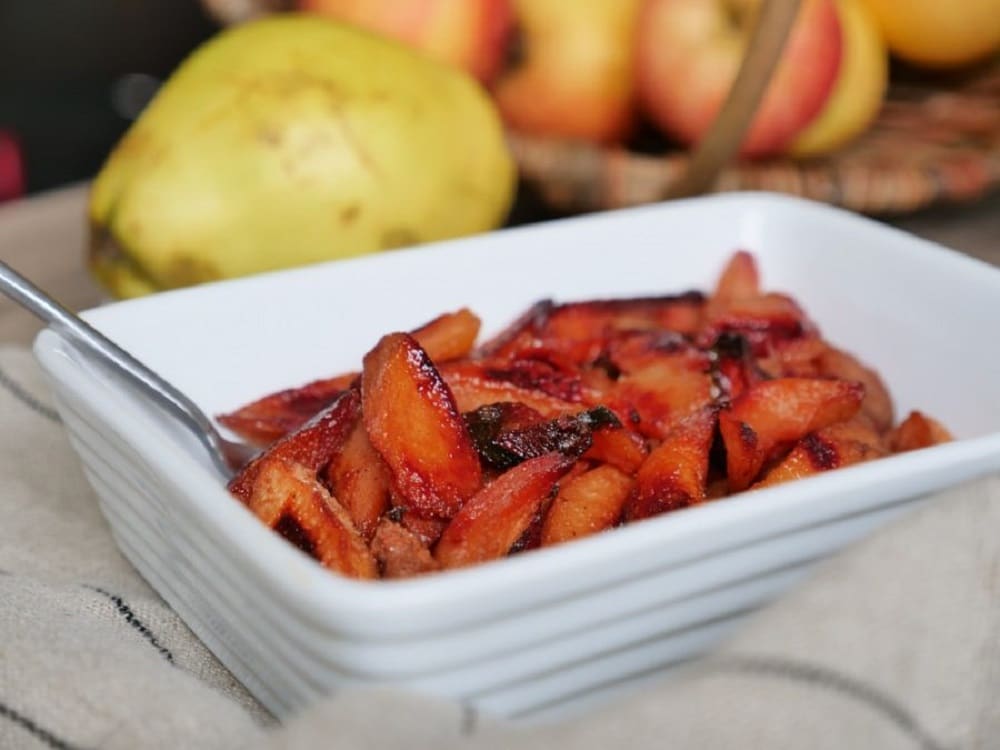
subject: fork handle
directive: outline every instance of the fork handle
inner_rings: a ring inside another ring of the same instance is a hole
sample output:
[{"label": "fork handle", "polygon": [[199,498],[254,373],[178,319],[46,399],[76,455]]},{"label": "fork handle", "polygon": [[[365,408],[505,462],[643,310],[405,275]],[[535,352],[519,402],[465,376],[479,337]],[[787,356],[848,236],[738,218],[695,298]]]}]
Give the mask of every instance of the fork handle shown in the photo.
[{"label": "fork handle", "polygon": [[108,368],[138,389],[188,428],[208,450],[213,461],[226,477],[233,472],[223,459],[223,440],[212,422],[191,399],[67,308],[37,287],[31,281],[0,260],[0,291],[77,344],[82,345],[86,353],[96,354],[94,361]]}]

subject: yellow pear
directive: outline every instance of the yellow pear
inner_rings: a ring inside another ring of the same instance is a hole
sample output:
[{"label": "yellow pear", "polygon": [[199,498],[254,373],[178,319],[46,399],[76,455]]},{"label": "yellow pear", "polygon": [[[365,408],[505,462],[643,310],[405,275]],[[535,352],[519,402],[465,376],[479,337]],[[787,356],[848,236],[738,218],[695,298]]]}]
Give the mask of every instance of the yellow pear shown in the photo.
[{"label": "yellow pear", "polygon": [[93,185],[90,204],[92,230],[91,267],[98,279],[119,297],[135,296],[160,290],[486,231],[504,220],[512,198],[515,174],[495,109],[485,92],[467,74],[434,62],[398,44],[321,17],[289,14],[270,17],[225,31],[194,52],[169,79],[110,156]]}]

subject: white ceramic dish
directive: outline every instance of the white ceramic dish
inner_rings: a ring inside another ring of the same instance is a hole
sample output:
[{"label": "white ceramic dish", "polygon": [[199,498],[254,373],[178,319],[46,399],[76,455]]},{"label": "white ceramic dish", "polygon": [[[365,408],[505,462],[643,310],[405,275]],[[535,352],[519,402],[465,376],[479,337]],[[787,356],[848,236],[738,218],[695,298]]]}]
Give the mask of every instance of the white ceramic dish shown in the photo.
[{"label": "white ceramic dish", "polygon": [[123,552],[227,666],[270,708],[281,716],[342,685],[389,683],[458,699],[495,714],[533,720],[571,711],[703,652],[755,608],[799,579],[813,562],[867,532],[932,491],[1000,468],[1000,353],[990,342],[1000,314],[1000,271],[865,219],[805,201],[759,194],[737,194],[592,216],[427,247],[170,293],[90,311],[87,319],[186,391],[210,413],[226,411],[271,390],[357,367],[362,355],[386,331],[409,329],[446,310],[467,304],[482,316],[488,334],[540,296],[564,299],[671,292],[710,287],[730,252],[741,247],[756,252],[767,287],[795,293],[829,338],[874,364],[887,378],[901,413],[917,406],[943,419],[962,439],[954,443],[675,513],[563,546],[457,572],[401,582],[360,583],[330,574],[265,528],[229,496],[194,443],[128,392],[113,388],[59,336],[48,330],[37,338],[35,353],[50,378],[67,428]]}]

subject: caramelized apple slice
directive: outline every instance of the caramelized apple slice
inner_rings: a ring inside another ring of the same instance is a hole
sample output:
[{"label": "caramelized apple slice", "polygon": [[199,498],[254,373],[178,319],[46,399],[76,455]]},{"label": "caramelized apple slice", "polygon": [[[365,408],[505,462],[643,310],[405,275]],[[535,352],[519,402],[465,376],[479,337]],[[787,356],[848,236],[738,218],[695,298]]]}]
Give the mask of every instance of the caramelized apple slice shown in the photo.
[{"label": "caramelized apple slice", "polygon": [[819,359],[829,347],[818,335],[810,334],[798,338],[773,342],[767,354],[758,360],[758,364],[763,372],[771,378],[790,377],[816,377],[822,374],[820,370]]},{"label": "caramelized apple slice", "polygon": [[480,328],[481,320],[467,308],[462,308],[454,312],[444,314],[414,330],[411,334],[424,350],[433,362],[438,363],[466,356],[471,352]]},{"label": "caramelized apple slice", "polygon": [[755,484],[753,488],[761,488],[811,476],[830,470],[882,457],[886,454],[879,435],[865,419],[856,417],[848,421],[834,424],[807,435],[798,442],[788,455],[766,472],[763,478]]},{"label": "caramelized apple slice", "polygon": [[255,445],[266,447],[287,434],[297,430],[310,419],[329,405],[358,378],[358,373],[349,373],[335,377],[314,381],[303,386],[276,392],[250,403],[231,413],[217,416],[219,422]]},{"label": "caramelized apple slice", "polygon": [[502,381],[518,387],[538,392],[572,403],[581,403],[584,399],[584,388],[579,370],[561,361],[558,355],[540,350],[533,353],[534,357],[530,359],[519,359],[501,363],[486,360],[482,364],[482,375],[488,379]]},{"label": "caramelized apple slice", "polygon": [[709,306],[715,310],[722,310],[735,302],[759,296],[761,292],[759,274],[755,259],[750,253],[740,250],[731,256],[718,280],[714,291],[709,301]]},{"label": "caramelized apple slice", "polygon": [[776,293],[769,293],[750,298],[735,300],[726,305],[724,309],[710,311],[700,338],[703,343],[713,341],[720,333],[733,332],[745,335],[757,356],[765,356],[775,342],[797,338],[814,330],[814,326],[796,302],[789,296]]},{"label": "caramelized apple slice", "polygon": [[382,514],[388,509],[390,501],[391,476],[385,462],[370,443],[363,421],[358,419],[340,452],[330,463],[326,472],[326,479],[335,496],[349,513],[355,526],[364,539],[370,541]]},{"label": "caramelized apple slice", "polygon": [[316,559],[323,565],[344,575],[357,578],[376,578],[378,573],[375,561],[364,541],[355,529],[348,514],[316,479],[314,470],[286,458],[272,454],[267,456],[259,463],[251,488],[248,506],[263,522],[301,550]]},{"label": "caramelized apple slice", "polygon": [[383,578],[405,578],[437,570],[440,566],[420,539],[401,525],[388,519],[383,519],[378,525],[371,543],[372,553],[379,564]]},{"label": "caramelized apple slice", "polygon": [[659,329],[648,331],[628,331],[607,339],[604,351],[596,361],[606,367],[609,363],[614,369],[615,377],[637,371],[657,362],[666,356],[691,351],[692,347],[684,336],[673,331]]},{"label": "caramelized apple slice", "polygon": [[888,434],[888,443],[892,452],[903,452],[932,446],[953,440],[951,433],[938,422],[919,411],[911,411],[907,418]]},{"label": "caramelized apple slice", "polygon": [[397,333],[385,336],[364,359],[362,382],[362,406],[364,423],[371,443],[388,465],[396,493],[421,516],[449,519],[479,488],[482,478],[478,455],[448,387],[420,346],[407,334]]},{"label": "caramelized apple slice", "polygon": [[298,431],[286,436],[276,443],[262,455],[252,461],[231,480],[228,487],[231,493],[245,502],[249,501],[252,488],[264,457],[274,457],[303,465],[315,475],[328,464],[343,444],[358,417],[360,404],[360,393],[355,389],[350,389],[341,393],[333,403]]},{"label": "caramelized apple slice", "polygon": [[624,423],[647,437],[663,438],[670,432],[674,424],[710,405],[713,400],[713,385],[710,373],[710,361],[706,353],[692,350],[662,356],[641,369],[621,377],[617,382],[608,404]]},{"label": "caramelized apple slice", "polygon": [[633,484],[631,477],[612,466],[602,465],[563,483],[546,516],[542,527],[541,542],[543,546],[559,543],[586,536],[611,527],[618,521]]},{"label": "caramelized apple slice", "polygon": [[537,331],[541,330],[545,321],[554,308],[552,300],[542,300],[535,303],[524,312],[510,325],[498,334],[480,345],[474,354],[478,358],[504,359],[523,349],[530,348]]},{"label": "caramelized apple slice", "polygon": [[726,450],[726,460],[730,491],[737,492],[749,487],[774,452],[825,426],[851,418],[857,413],[864,395],[862,384],[837,380],[805,378],[782,378],[758,383],[719,414],[720,430]]},{"label": "caramelized apple slice", "polygon": [[624,509],[625,521],[633,521],[650,517],[696,503],[705,498],[710,453],[717,416],[713,409],[706,408],[677,424],[664,441],[651,452],[636,474],[634,487]]},{"label": "caramelized apple slice", "polygon": [[455,568],[502,557],[507,554],[531,523],[542,503],[548,498],[556,483],[572,466],[575,461],[559,453],[552,453],[528,460],[501,475],[482,489],[463,506],[445,529],[435,549],[435,557],[446,568]]},{"label": "caramelized apple slice", "polygon": [[579,410],[580,404],[549,395],[540,391],[517,386],[510,382],[491,378],[481,363],[464,361],[442,365],[440,372],[452,393],[458,408],[462,413],[471,412],[483,406],[503,402],[514,402],[523,404],[549,418]]},{"label": "caramelized apple slice", "polygon": [[590,449],[585,452],[582,458],[600,463],[607,463],[630,475],[636,471],[646,458],[649,452],[646,442],[639,434],[625,428],[608,426],[593,431],[591,435],[592,443]]},{"label": "caramelized apple slice", "polygon": [[694,333],[701,323],[704,296],[696,291],[673,296],[596,300],[570,303],[554,306],[549,300],[533,307],[505,332],[481,348],[480,354],[492,358],[518,359],[537,351],[544,351],[578,365],[592,361],[599,356],[608,338],[625,331],[671,331],[688,334]]},{"label": "caramelized apple slice", "polygon": [[891,398],[883,381],[876,371],[864,365],[853,356],[834,347],[826,346],[817,361],[820,374],[830,377],[859,382],[865,387],[865,395],[861,408],[871,419],[880,432],[889,431],[894,423],[894,411]]},{"label": "caramelized apple slice", "polygon": [[543,341],[586,342],[623,331],[653,330],[693,333],[698,327],[705,300],[704,295],[699,292],[690,292],[677,295],[597,300],[562,304],[551,311],[540,328],[539,336]]}]

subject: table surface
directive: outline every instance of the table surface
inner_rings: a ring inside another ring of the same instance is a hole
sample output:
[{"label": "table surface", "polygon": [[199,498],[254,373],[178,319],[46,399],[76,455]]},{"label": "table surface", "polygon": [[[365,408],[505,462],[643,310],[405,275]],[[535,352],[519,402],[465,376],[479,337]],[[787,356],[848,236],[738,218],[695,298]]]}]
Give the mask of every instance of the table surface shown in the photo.
[{"label": "table surface", "polygon": [[[25,200],[0,206],[0,259],[10,264],[72,309],[84,309],[97,304],[105,297],[85,269],[87,240],[86,204],[87,186],[76,185]],[[1000,266],[1000,192],[974,204],[941,206],[910,216],[889,220],[894,225]],[[7,299],[0,299],[0,343],[28,344],[42,325]]]}]

